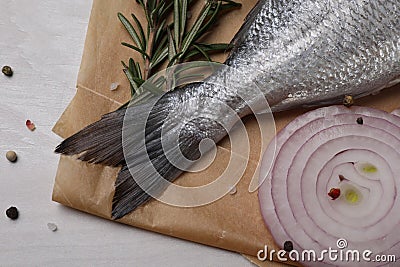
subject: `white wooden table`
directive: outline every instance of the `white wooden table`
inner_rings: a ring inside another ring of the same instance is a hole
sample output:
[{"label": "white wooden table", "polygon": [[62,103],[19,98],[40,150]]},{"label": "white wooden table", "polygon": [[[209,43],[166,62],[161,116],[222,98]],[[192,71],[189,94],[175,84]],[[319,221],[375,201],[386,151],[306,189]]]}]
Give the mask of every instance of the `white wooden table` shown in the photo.
[{"label": "white wooden table", "polygon": [[[60,138],[51,132],[52,127],[75,93],[74,87],[82,53],[88,20],[92,3],[88,0],[0,0],[0,66],[9,65],[14,68],[14,76],[10,78],[0,74],[0,247],[0,266],[181,266],[252,266],[243,258],[237,254],[121,225],[67,208],[51,201],[52,188],[59,157],[52,152]],[[13,222],[5,216],[5,210],[12,205],[17,206],[20,212],[20,218]],[[18,163],[12,164],[5,159],[6,150],[15,150],[19,157]],[[37,130],[31,133],[25,126],[26,119],[32,120],[37,125]],[[52,232],[47,227],[48,222],[57,223],[58,231]]]}]

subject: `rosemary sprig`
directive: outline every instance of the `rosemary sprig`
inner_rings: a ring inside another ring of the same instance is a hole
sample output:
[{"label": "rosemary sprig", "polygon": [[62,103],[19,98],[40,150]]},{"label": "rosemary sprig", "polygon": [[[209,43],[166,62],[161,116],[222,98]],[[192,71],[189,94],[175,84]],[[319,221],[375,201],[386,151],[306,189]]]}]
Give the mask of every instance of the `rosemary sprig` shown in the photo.
[{"label": "rosemary sprig", "polygon": [[[143,26],[135,15],[131,14],[133,25],[122,13],[118,13],[118,17],[121,22],[131,37],[133,43],[122,42],[122,45],[132,49],[141,55],[143,70],[140,66],[140,63],[130,58],[128,64],[122,61],[123,70],[131,85],[132,97],[138,94],[140,86],[161,66],[165,65],[170,66],[195,59],[202,58],[211,61],[210,54],[217,52],[229,50],[232,45],[224,43],[210,44],[200,41],[213,27],[222,13],[239,7],[242,5],[231,0],[207,0],[199,14],[190,28],[188,26],[188,11],[195,1],[191,0],[135,0],[141,7],[146,18],[147,26]],[[174,18],[172,22],[168,23],[170,17]]]}]

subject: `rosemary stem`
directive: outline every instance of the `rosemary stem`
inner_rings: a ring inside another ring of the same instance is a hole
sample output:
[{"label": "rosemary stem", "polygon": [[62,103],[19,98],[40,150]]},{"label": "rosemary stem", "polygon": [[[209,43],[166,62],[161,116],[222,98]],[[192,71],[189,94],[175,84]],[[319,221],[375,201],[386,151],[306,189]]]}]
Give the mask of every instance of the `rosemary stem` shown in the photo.
[{"label": "rosemary stem", "polygon": [[145,63],[144,76],[144,80],[146,80],[152,75],[151,71],[152,72],[150,65],[152,57],[153,57],[152,52],[153,52],[154,40],[156,32],[155,28],[151,28],[148,43],[148,47],[147,45],[146,52],[148,56],[149,54],[149,58],[146,58]]}]

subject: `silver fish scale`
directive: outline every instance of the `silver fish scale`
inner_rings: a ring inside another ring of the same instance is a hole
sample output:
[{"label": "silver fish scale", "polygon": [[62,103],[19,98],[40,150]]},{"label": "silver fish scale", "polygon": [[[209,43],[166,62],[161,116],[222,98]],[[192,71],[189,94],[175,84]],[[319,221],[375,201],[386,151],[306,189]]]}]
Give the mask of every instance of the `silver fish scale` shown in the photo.
[{"label": "silver fish scale", "polygon": [[[286,0],[284,1],[269,1],[264,7],[257,17],[253,26],[248,30],[246,41],[242,43],[242,47],[247,46],[247,48],[251,47],[257,50],[264,47],[264,46],[269,43],[264,40],[269,40],[273,38],[273,30],[278,29],[284,27],[287,22],[291,20],[295,12],[297,6],[295,2]],[[270,27],[265,27],[265,25],[270,25]],[[238,50],[244,52],[245,49],[241,50]],[[259,38],[263,35],[263,39]]]},{"label": "silver fish scale", "polygon": [[226,63],[235,68],[233,77],[241,77],[236,81],[245,88],[253,80],[264,92],[272,106],[273,112],[312,104],[327,104],[337,100],[346,94],[357,96],[371,93],[383,87],[389,82],[400,76],[400,48],[399,44],[400,26],[398,13],[400,5],[400,1],[340,1],[327,0],[323,1],[265,1],[259,13],[243,36],[239,36],[240,43]]}]

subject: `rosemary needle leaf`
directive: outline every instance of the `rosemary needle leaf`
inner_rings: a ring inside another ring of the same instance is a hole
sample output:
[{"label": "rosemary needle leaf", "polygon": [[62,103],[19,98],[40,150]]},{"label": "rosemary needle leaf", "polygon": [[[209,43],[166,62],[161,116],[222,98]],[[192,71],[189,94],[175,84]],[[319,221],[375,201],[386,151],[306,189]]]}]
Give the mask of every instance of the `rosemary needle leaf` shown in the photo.
[{"label": "rosemary needle leaf", "polygon": [[137,77],[141,80],[143,81],[142,74],[139,62],[136,62],[136,66],[135,64],[136,68],[136,72],[138,73]]},{"label": "rosemary needle leaf", "polygon": [[[128,68],[131,73],[132,73],[134,77],[138,77],[139,74],[137,72],[135,67],[136,65],[135,61],[131,58],[129,60],[129,68]],[[134,95],[136,90],[135,89],[135,84],[132,84],[130,81],[131,92],[131,96],[133,96]]]},{"label": "rosemary needle leaf", "polygon": [[166,4],[165,1],[162,1],[161,3],[157,5],[155,9],[152,11],[151,15],[154,19],[155,20],[155,24],[159,24],[159,22],[163,19],[160,16],[160,14],[165,7]]},{"label": "rosemary needle leaf", "polygon": [[172,57],[168,65],[168,67],[170,67],[174,65],[176,60],[182,56],[183,54],[183,52],[179,52],[181,53],[177,53],[174,57]]},{"label": "rosemary needle leaf", "polygon": [[199,46],[195,44],[193,44],[194,48],[200,52],[208,61],[211,61],[211,59],[207,53]]},{"label": "rosemary needle leaf", "polygon": [[162,52],[166,49],[168,49],[168,36],[164,36],[162,40],[155,43],[159,44],[158,45],[153,47],[153,49],[155,49],[152,54],[153,55],[152,60],[152,62],[154,62],[158,60],[158,58]]},{"label": "rosemary needle leaf", "polygon": [[232,46],[234,45],[227,43],[218,43],[210,44],[198,43],[200,44],[195,44],[199,46],[204,50],[207,51],[212,51],[210,52],[217,51],[223,51],[228,50],[234,47]]},{"label": "rosemary needle leaf", "polygon": [[221,9],[221,11],[230,10],[234,9],[239,8],[243,5],[242,4],[234,2],[235,1],[224,1],[222,2],[227,2],[227,4],[222,4]]},{"label": "rosemary needle leaf", "polygon": [[122,13],[118,13],[118,17],[130,35],[132,39],[141,50],[144,50],[144,47],[136,31],[132,25],[125,17]]},{"label": "rosemary needle leaf", "polygon": [[156,2],[158,0],[147,0],[147,7],[149,11],[150,14],[155,8],[156,4]]},{"label": "rosemary needle leaf", "polygon": [[129,69],[132,73],[135,76],[133,77],[138,77],[139,75],[139,74],[136,69],[136,65],[135,61],[131,58],[129,60]]},{"label": "rosemary needle leaf", "polygon": [[150,59],[150,57],[146,52],[139,48],[133,45],[123,42],[121,44],[124,46],[128,47],[140,53],[140,55],[141,53],[143,57]]},{"label": "rosemary needle leaf", "polygon": [[134,96],[138,91],[138,87],[134,79],[134,75],[132,73],[129,69],[125,69],[123,70],[125,74],[131,85],[131,96]]},{"label": "rosemary needle leaf", "polygon": [[157,18],[158,12],[158,10],[163,6],[160,4],[156,5],[152,8],[154,9],[151,9],[150,16],[154,18],[155,19]]},{"label": "rosemary needle leaf", "polygon": [[122,66],[123,64],[124,69],[127,69],[128,67],[124,61],[121,61]]},{"label": "rosemary needle leaf", "polygon": [[168,58],[171,63],[172,61],[172,59],[176,57],[177,52],[174,40],[172,34],[171,30],[168,28],[167,27],[168,39],[168,51],[169,53]]},{"label": "rosemary needle leaf", "polygon": [[207,4],[207,5],[201,13],[197,19],[195,23],[192,27],[188,34],[185,38],[183,42],[182,53],[184,55],[192,43],[195,38],[197,34],[208,14],[211,8],[211,4]]},{"label": "rosemary needle leaf", "polygon": [[154,36],[155,43],[160,44],[161,40],[165,37],[166,37],[166,31],[165,27],[166,23],[166,20],[162,21],[156,32],[155,37]]},{"label": "rosemary needle leaf", "polygon": [[180,45],[181,43],[182,42],[186,27],[187,15],[188,4],[187,0],[182,0],[181,10],[180,15],[180,27],[179,40]]},{"label": "rosemary needle leaf", "polygon": [[[196,44],[196,46],[200,47],[202,50],[208,54],[216,52],[223,52],[228,50],[232,48],[234,46],[231,44],[222,43],[210,44],[204,44],[200,43],[202,44]],[[187,60],[191,58],[200,54],[200,51],[196,49],[192,49],[194,50],[190,50],[185,56],[185,60]]]},{"label": "rosemary needle leaf", "polygon": [[[232,0],[220,0],[221,2],[226,3],[228,4],[226,5],[230,5],[236,7],[240,7],[243,5],[240,3],[238,3]],[[224,3],[223,5],[225,5]]]},{"label": "rosemary needle leaf", "polygon": [[178,0],[174,0],[174,20],[173,24],[174,28],[174,36],[175,48],[178,49],[180,48],[180,31],[181,31],[180,27],[181,23],[180,18],[180,12],[181,8],[180,3],[182,1]]},{"label": "rosemary needle leaf", "polygon": [[146,48],[147,43],[145,35],[144,30],[140,22],[136,16],[132,13],[131,15],[136,24],[140,34],[141,42],[144,48],[145,46]]},{"label": "rosemary needle leaf", "polygon": [[220,10],[221,6],[221,2],[218,2],[216,6],[211,10],[210,11],[210,17],[207,21],[199,30],[196,36],[196,39],[200,37],[202,35],[206,33],[209,29],[211,27],[215,24],[217,16]]},{"label": "rosemary needle leaf", "polygon": [[143,8],[145,8],[145,4],[144,4],[143,0],[136,0],[136,2],[140,4]]},{"label": "rosemary needle leaf", "polygon": [[165,18],[167,14],[169,14],[170,11],[173,6],[174,2],[172,0],[165,8],[165,9],[161,11],[161,9],[159,15],[160,19],[164,19]]},{"label": "rosemary needle leaf", "polygon": [[144,82],[145,81],[141,79],[136,77],[133,77],[134,82],[136,83],[139,88]]},{"label": "rosemary needle leaf", "polygon": [[168,47],[163,48],[165,49],[160,50],[160,52],[154,55],[152,62],[150,63],[150,67],[153,68],[157,66],[167,58],[169,54],[168,53]]}]

